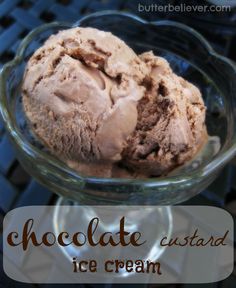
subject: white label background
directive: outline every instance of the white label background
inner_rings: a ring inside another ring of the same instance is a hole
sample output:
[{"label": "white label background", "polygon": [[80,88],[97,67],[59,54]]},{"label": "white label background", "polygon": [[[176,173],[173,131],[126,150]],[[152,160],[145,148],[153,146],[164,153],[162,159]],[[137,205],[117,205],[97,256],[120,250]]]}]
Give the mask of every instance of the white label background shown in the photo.
[{"label": "white label background", "polygon": [[[92,206],[63,206],[59,207],[53,206],[30,206],[15,209],[9,212],[4,219],[3,245],[4,251],[3,265],[5,273],[11,278],[20,282],[35,283],[203,283],[216,282],[226,278],[230,275],[233,269],[233,220],[230,214],[223,209],[207,206]],[[56,245],[49,247],[41,246],[36,248],[30,244],[27,250],[23,251],[22,246],[13,247],[8,244],[7,237],[10,232],[17,231],[21,236],[24,223],[30,218],[34,219],[33,230],[40,240],[45,232],[50,231],[57,235],[59,232],[66,231],[72,234],[79,231],[86,233],[89,222],[93,217],[99,217],[100,221],[96,233],[96,237],[107,231],[115,233],[119,231],[120,218],[125,217],[125,228],[130,232],[140,231],[142,235],[140,240],[147,241],[142,246],[136,247],[130,245],[126,247],[119,246],[91,247],[88,243],[81,247],[70,246],[63,247]],[[168,239],[178,237],[182,239],[187,236],[192,236],[196,228],[200,238],[207,240],[210,236],[219,237],[224,236],[227,230],[229,231],[225,240],[226,246],[212,247],[208,245],[204,247],[174,246],[164,249],[160,245],[160,241],[165,235]],[[129,273],[122,269],[116,274],[114,265],[109,267],[115,270],[109,273],[105,271],[104,265],[107,260],[115,261],[138,260],[159,262],[161,274],[155,273]],[[73,273],[72,257],[76,257],[77,261],[86,260],[97,260],[97,273],[81,272]]]}]

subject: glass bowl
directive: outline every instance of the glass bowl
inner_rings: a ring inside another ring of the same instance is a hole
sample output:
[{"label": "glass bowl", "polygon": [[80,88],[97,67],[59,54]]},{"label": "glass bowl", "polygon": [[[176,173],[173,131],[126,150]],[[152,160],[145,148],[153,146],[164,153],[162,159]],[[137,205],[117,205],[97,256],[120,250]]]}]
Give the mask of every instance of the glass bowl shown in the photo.
[{"label": "glass bowl", "polygon": [[[17,157],[28,173],[57,194],[84,204],[116,204],[135,205],[143,204],[172,205],[186,200],[200,192],[216,178],[220,170],[236,153],[236,131],[235,127],[236,119],[236,70],[233,64],[227,59],[217,54],[202,36],[192,29],[180,23],[168,21],[147,22],[135,16],[125,13],[106,11],[92,14],[83,18],[74,24],[57,22],[40,26],[31,32],[22,42],[17,52],[15,59],[6,64],[2,69],[0,82],[1,112],[6,126],[10,134],[17,152]],[[25,117],[22,111],[20,88],[26,63],[30,56],[45,40],[48,36],[60,30],[72,27],[73,26],[88,26],[111,32],[124,40],[138,53],[149,50],[167,59],[175,72],[198,86],[202,92],[207,109],[207,125],[209,134],[216,136],[220,139],[221,147],[213,153],[212,143],[214,139],[210,138],[209,144],[202,155],[189,164],[184,166],[165,177],[142,179],[124,179],[88,177],[79,174],[67,166],[42,148],[32,136],[27,126]]]}]

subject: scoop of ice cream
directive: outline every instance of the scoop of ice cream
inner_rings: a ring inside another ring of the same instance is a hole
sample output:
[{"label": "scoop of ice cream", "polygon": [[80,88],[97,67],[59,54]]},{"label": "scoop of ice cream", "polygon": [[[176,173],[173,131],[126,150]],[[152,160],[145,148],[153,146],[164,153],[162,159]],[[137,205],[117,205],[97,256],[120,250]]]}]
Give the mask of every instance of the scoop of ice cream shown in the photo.
[{"label": "scoop of ice cream", "polygon": [[183,163],[194,155],[206,138],[205,117],[205,108],[199,90],[188,82],[174,74],[166,61],[162,58],[154,56],[152,52],[146,52],[139,56],[121,40],[110,33],[91,28],[72,28],[51,36],[31,57],[26,68],[22,89],[24,109],[35,133],[50,151],[56,155],[70,166],[86,175],[101,176],[107,177],[143,175],[147,176],[163,174]]},{"label": "scoop of ice cream", "polygon": [[137,106],[138,112],[138,119],[136,128],[132,134],[127,138],[127,146],[123,152],[123,161],[132,169],[140,172],[145,171],[149,175],[160,175],[166,173],[175,167],[182,164],[193,156],[199,149],[205,141],[207,134],[205,124],[205,107],[200,92],[195,86],[173,73],[167,61],[162,58],[154,56],[152,52],[146,52],[139,56],[146,64],[149,70],[148,76],[144,79],[144,84],[147,88],[144,97],[139,101]]},{"label": "scoop of ice cream", "polygon": [[144,89],[140,84],[146,73],[146,66],[128,46],[121,40],[109,33],[90,28],[73,28],[59,33],[50,37],[41,48],[36,51],[29,61],[26,69],[23,86],[23,99],[25,111],[33,126],[36,133],[54,153],[65,159],[79,161],[94,161],[119,160],[127,138],[133,131],[137,122],[137,101],[143,97]]}]

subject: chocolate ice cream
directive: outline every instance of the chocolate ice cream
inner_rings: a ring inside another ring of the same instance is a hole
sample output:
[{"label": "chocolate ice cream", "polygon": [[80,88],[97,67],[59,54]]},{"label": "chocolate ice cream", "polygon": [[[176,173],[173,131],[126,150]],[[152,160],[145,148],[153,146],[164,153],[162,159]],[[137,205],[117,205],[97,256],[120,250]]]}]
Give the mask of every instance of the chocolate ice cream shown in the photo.
[{"label": "chocolate ice cream", "polygon": [[138,55],[121,40],[110,33],[91,28],[72,28],[51,36],[42,47],[37,50],[30,59],[26,68],[22,89],[24,109],[34,132],[49,150],[72,168],[87,176],[114,177],[142,177],[157,176],[165,174],[193,157],[207,139],[207,134],[205,124],[205,107],[199,91],[195,86],[173,73],[167,61],[148,52]]},{"label": "chocolate ice cream", "polygon": [[146,88],[144,95],[137,105],[138,115],[137,124],[135,130],[127,139],[127,146],[123,152],[123,161],[132,169],[140,172],[145,171],[149,175],[160,175],[169,171],[175,167],[182,164],[193,157],[206,140],[207,136],[205,125],[205,107],[199,90],[193,85],[187,81],[173,73],[167,61],[162,58],[154,56],[152,52],[146,52],[139,56],[144,61],[149,70],[148,75],[144,80],[144,84]]}]

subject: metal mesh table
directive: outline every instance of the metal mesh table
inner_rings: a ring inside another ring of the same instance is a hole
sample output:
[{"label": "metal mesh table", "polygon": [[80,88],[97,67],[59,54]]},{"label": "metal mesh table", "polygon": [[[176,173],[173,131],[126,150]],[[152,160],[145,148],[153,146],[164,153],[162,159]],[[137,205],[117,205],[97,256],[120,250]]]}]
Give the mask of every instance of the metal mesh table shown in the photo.
[{"label": "metal mesh table", "polygon": [[[193,26],[202,33],[203,33],[218,51],[234,60],[236,59],[235,51],[236,37],[236,11],[234,10],[226,15],[221,15],[221,19],[220,24],[208,14],[204,20],[200,14],[193,17],[189,17],[177,14],[138,13],[138,3],[145,4],[150,4],[156,2],[148,0],[135,1],[115,0],[93,0],[95,1],[81,0],[5,0],[0,2],[0,67],[14,57],[17,48],[20,42],[30,30],[46,22],[57,21],[63,21],[74,22],[84,15],[96,11],[109,9],[127,11],[152,20],[157,20],[161,18],[173,19],[184,22]],[[44,205],[54,203],[56,196],[39,184],[24,171],[17,160],[15,154],[0,118],[0,218],[1,224],[4,214],[8,211],[16,207],[28,205]],[[208,205],[226,207],[235,217],[236,213],[236,199],[235,195],[236,185],[236,169],[233,162],[224,169],[219,177],[208,189],[186,203],[190,205]],[[18,283],[8,278],[4,274],[1,266],[0,277],[0,287],[34,287],[34,285]],[[201,287],[226,287],[228,288],[236,286],[236,273],[234,272],[227,280],[209,285],[201,285]],[[152,287],[193,287],[190,285],[152,285]],[[169,3],[174,4],[179,3],[184,1],[169,0]],[[85,287],[82,285],[71,285],[68,287]],[[55,285],[41,285],[39,286],[50,287]],[[167,1],[160,0],[159,3],[163,4]],[[1,240],[0,252],[2,250],[2,238]],[[85,285],[88,287],[95,287],[89,285]],[[132,285],[125,285],[132,288]],[[2,229],[0,224],[0,234]],[[102,285],[96,285],[102,287]]]}]

